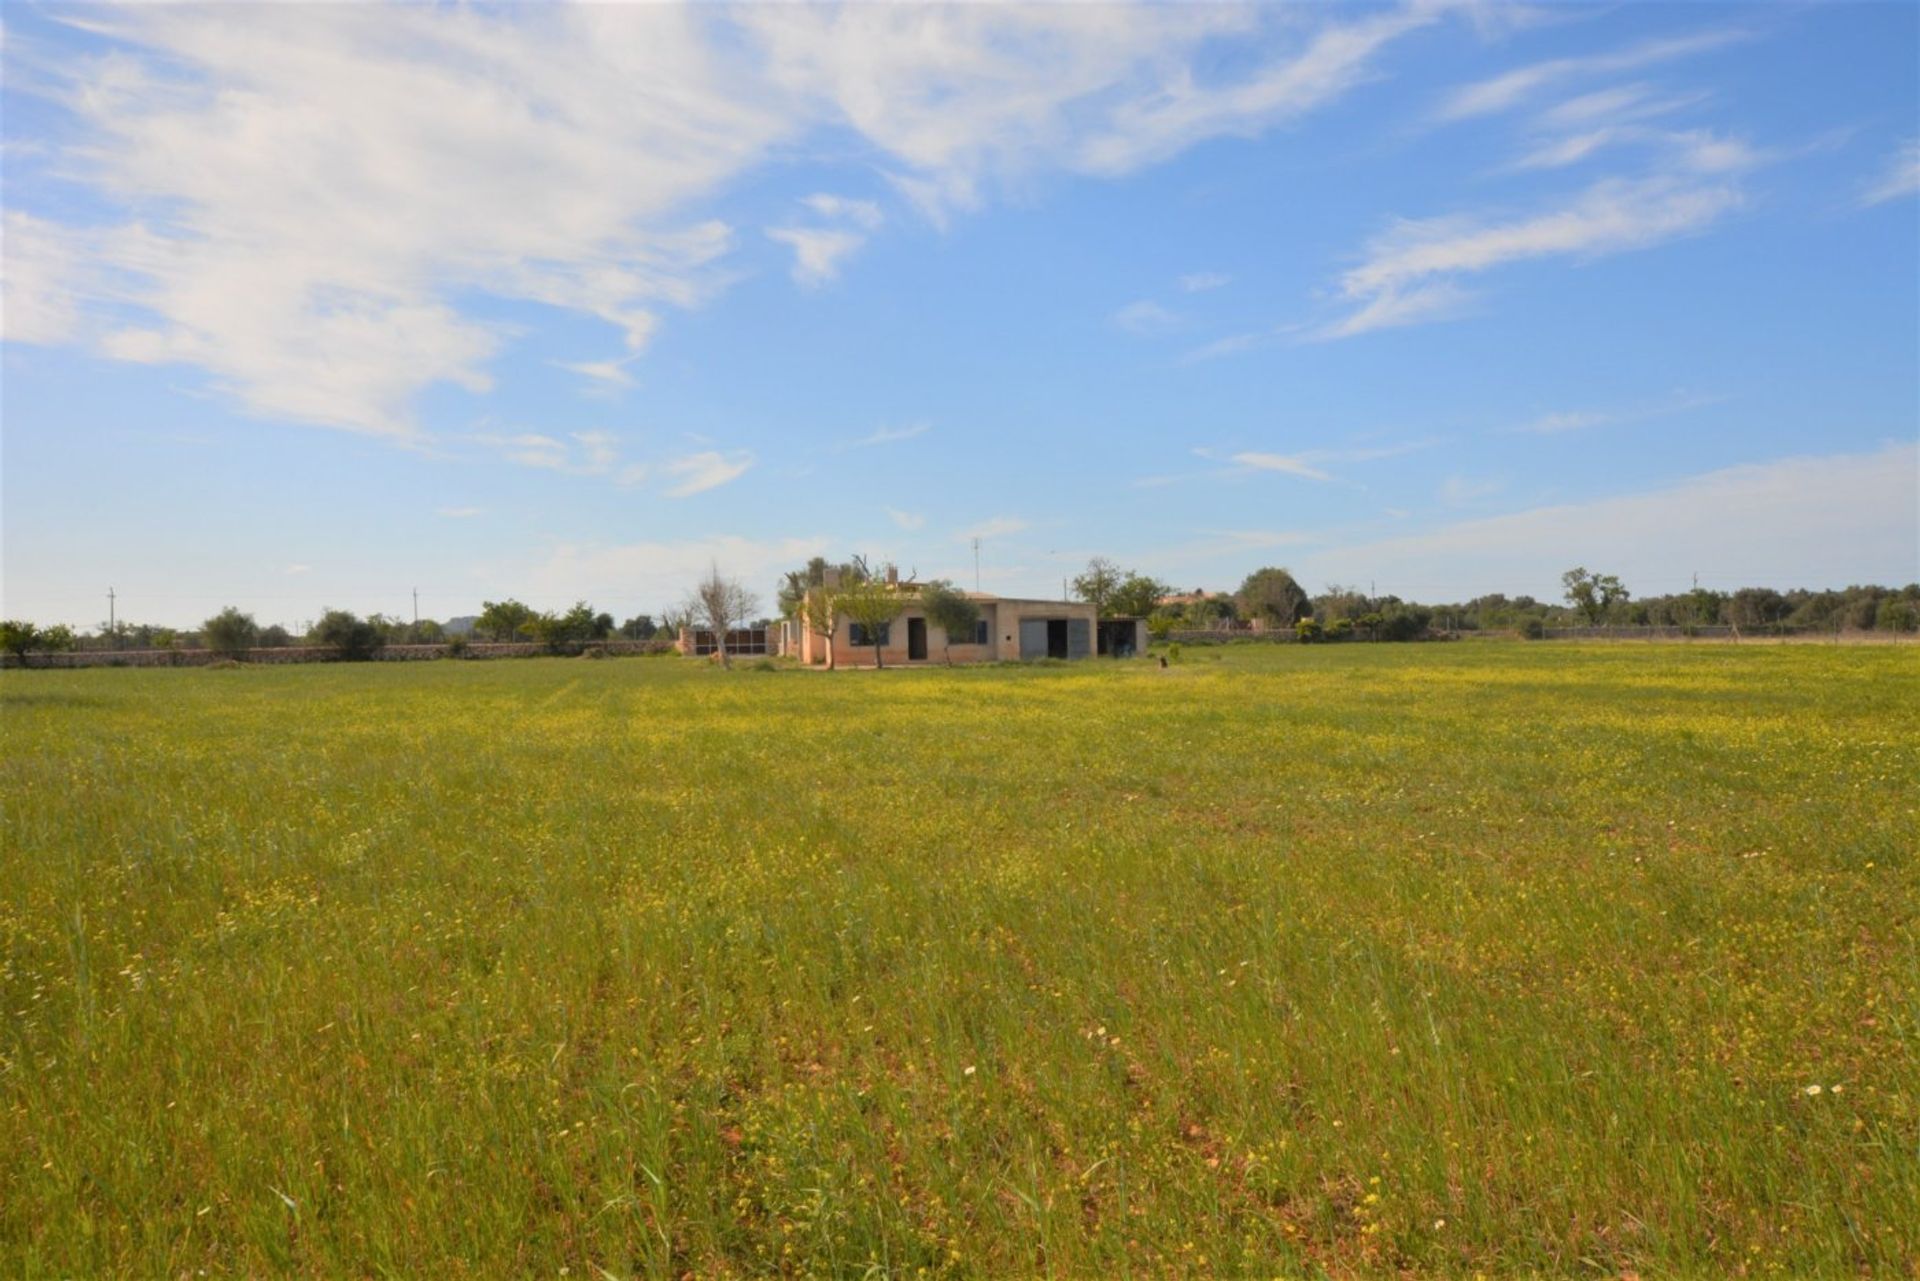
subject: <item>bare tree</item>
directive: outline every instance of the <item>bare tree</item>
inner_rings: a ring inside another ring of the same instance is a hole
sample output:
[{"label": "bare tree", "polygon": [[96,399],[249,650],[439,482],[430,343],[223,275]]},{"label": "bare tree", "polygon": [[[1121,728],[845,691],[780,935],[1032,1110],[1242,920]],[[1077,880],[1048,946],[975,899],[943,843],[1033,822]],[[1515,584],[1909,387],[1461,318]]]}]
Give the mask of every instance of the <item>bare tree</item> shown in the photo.
[{"label": "bare tree", "polygon": [[727,644],[727,634],[752,615],[758,607],[758,598],[738,581],[723,577],[715,563],[710,569],[709,575],[698,584],[686,602],[686,609],[695,627],[703,626],[711,631],[723,666],[730,666]]}]

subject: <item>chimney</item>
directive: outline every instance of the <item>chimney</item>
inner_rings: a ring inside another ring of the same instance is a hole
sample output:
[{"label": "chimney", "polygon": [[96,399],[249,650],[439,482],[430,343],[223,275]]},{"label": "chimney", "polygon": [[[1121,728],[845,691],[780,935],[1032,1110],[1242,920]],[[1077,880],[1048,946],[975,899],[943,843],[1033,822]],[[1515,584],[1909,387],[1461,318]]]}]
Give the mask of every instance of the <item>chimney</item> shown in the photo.
[{"label": "chimney", "polygon": [[886,566],[886,583],[889,588],[897,588],[899,584],[899,578],[897,566],[891,563]]}]

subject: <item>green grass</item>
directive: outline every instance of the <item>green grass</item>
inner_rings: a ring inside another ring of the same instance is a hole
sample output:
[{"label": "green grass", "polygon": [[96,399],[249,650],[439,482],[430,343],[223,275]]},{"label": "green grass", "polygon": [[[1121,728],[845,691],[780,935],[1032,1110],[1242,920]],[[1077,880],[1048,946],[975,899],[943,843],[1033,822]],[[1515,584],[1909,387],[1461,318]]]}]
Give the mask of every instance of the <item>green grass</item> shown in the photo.
[{"label": "green grass", "polygon": [[687,662],[546,660],[202,671],[6,672],[0,868],[0,1266],[16,1275],[850,1275],[1850,1274],[1911,1275],[1920,1265],[1920,651],[1879,648],[1454,645],[1214,650],[1166,671],[1145,663],[911,672],[720,672]]}]

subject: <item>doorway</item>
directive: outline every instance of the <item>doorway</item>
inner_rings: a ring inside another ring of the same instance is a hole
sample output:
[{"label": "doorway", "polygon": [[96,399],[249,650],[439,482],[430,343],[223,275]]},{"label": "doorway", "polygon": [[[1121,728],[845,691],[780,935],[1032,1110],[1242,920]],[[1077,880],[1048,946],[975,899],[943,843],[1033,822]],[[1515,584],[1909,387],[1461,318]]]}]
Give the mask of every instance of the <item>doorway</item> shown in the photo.
[{"label": "doorway", "polygon": [[924,661],[928,658],[927,627],[925,618],[915,618],[907,619],[908,641],[908,660],[913,661]]},{"label": "doorway", "polygon": [[1048,619],[1047,624],[1047,653],[1049,658],[1064,659],[1069,658],[1068,619]]}]

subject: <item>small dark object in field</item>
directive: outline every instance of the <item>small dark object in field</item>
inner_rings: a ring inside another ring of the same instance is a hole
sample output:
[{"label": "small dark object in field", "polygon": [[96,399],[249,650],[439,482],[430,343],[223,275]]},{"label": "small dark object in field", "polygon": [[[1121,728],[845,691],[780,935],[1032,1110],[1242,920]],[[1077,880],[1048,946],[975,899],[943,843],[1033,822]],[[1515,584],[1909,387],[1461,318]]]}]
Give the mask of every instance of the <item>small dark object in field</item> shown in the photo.
[{"label": "small dark object in field", "polygon": [[1159,665],[1162,669],[1166,669],[1168,666],[1168,659],[1164,656],[1160,656],[1159,661]]}]

